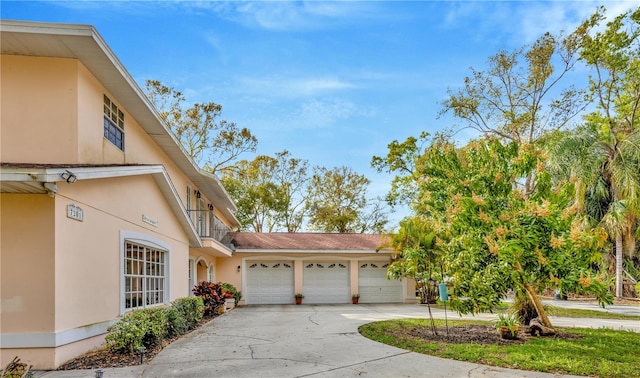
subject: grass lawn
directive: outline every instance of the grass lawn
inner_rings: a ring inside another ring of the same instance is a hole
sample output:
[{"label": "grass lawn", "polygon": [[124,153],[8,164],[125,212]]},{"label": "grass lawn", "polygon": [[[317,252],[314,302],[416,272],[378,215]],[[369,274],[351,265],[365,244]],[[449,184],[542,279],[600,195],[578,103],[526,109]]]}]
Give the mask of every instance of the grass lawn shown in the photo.
[{"label": "grass lawn", "polygon": [[[621,314],[597,310],[577,309],[552,306],[545,305],[544,307],[547,311],[547,315],[552,316],[575,318],[594,318],[607,319],[630,320],[640,320],[640,316],[635,315]],[[503,313],[508,312],[511,303],[503,302],[494,309],[494,313]],[[432,309],[444,309],[444,305],[440,303],[430,305]],[[455,312],[448,307],[446,308],[450,311]]]},{"label": "grass lawn", "polygon": [[631,320],[640,320],[640,316],[624,314],[619,314],[603,311],[594,310],[578,309],[574,309],[564,308],[552,306],[546,306],[547,314],[551,316],[565,317],[574,318],[593,318],[608,319]]},{"label": "grass lawn", "polygon": [[[451,343],[429,340],[425,338],[412,335],[421,329],[423,333],[430,332],[427,319],[400,319],[369,323],[358,328],[362,335],[373,340],[416,352],[440,357],[502,367],[545,372],[600,377],[640,377],[640,333],[628,331],[605,329],[582,329],[574,328],[568,329],[556,328],[562,332],[580,336],[572,339],[529,337],[525,342],[498,344]],[[449,328],[466,324],[478,324],[483,322],[455,320],[449,322]],[[444,327],[444,320],[436,320],[436,326]],[[441,334],[445,331],[439,330]]]}]

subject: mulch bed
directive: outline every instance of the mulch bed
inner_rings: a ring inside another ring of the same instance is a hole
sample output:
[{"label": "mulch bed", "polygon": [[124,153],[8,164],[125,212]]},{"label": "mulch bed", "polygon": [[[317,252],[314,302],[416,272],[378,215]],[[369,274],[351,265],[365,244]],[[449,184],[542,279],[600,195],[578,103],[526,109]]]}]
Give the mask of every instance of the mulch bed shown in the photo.
[{"label": "mulch bed", "polygon": [[[522,328],[518,331],[518,337],[513,340],[502,339],[499,335],[494,325],[488,324],[468,324],[463,325],[449,326],[448,333],[446,327],[436,327],[437,334],[434,334],[431,327],[426,326],[400,329],[393,332],[394,336],[411,336],[438,342],[459,344],[464,343],[489,344],[505,345],[520,344],[533,337],[524,332]],[[581,338],[582,336],[555,330],[559,333],[553,336],[544,336],[547,337],[568,340],[573,340]]]},{"label": "mulch bed", "polygon": [[[126,354],[112,353],[106,348],[89,352],[65,363],[56,370],[72,370],[95,369],[113,368],[140,365],[140,354]],[[173,342],[196,330],[206,323],[215,318],[217,316],[203,317],[194,329],[182,335],[177,336],[173,338],[163,340],[162,344],[152,349],[144,351],[143,365],[152,360],[162,349]]]}]

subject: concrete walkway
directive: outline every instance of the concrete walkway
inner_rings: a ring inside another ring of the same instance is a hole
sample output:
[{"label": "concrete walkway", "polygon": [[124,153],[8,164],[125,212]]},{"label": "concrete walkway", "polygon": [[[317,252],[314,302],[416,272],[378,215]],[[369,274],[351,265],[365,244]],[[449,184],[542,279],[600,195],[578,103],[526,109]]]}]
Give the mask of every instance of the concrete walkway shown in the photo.
[{"label": "concrete walkway", "polygon": [[[358,326],[372,321],[395,318],[423,318],[427,316],[426,307],[417,305],[283,305],[240,307],[217,318],[166,348],[148,364],[130,368],[104,369],[104,378],[130,377],[368,377],[506,377],[552,377],[556,375],[493,367],[439,358],[415,353],[378,343],[362,337],[357,331]],[[622,328],[640,332],[640,321],[552,318],[552,322],[558,326],[584,326]],[[57,378],[94,377],[92,370],[78,371],[40,372],[35,377]],[[444,317],[444,310],[434,310],[434,317]],[[478,319],[495,319],[495,315],[483,314]],[[448,312],[449,319],[460,319],[456,313]]]}]

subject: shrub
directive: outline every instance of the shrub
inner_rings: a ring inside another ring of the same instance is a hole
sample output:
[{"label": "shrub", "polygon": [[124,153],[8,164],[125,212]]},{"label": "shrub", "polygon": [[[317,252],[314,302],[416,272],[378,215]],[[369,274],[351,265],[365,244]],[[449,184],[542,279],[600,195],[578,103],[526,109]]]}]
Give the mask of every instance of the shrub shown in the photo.
[{"label": "shrub", "polygon": [[[184,321],[184,330],[178,333],[179,334],[186,332],[186,331],[194,328],[203,317],[204,309],[203,299],[200,297],[183,297],[175,300],[172,304],[171,309],[177,313],[176,315]],[[177,327],[181,330],[180,326]],[[170,325],[171,327],[171,320]]]},{"label": "shrub", "polygon": [[134,353],[140,350],[141,347],[152,348],[161,343],[162,339],[166,337],[168,321],[166,308],[162,307],[154,307],[145,309],[135,310],[124,315],[122,319],[108,328],[109,333],[106,337],[107,346],[112,352],[123,353]]},{"label": "shrub", "polygon": [[202,281],[193,289],[193,293],[197,296],[202,298],[204,306],[204,316],[210,316],[218,313],[218,309],[222,306],[224,306],[225,300],[223,291],[221,286],[212,282]]},{"label": "shrub", "polygon": [[173,306],[166,309],[167,315],[167,336],[172,337],[183,334],[183,333],[187,332],[189,328],[186,320],[182,314]]},{"label": "shrub", "polygon": [[149,325],[146,330],[143,340],[144,346],[148,348],[152,348],[161,344],[162,340],[167,337],[167,332],[168,322],[166,308],[164,307],[154,307],[145,309],[148,315]]},{"label": "shrub", "polygon": [[[242,295],[233,284],[229,283],[219,282],[218,285],[222,287],[224,293],[228,293],[235,301],[235,305],[237,306],[242,297]],[[227,297],[226,294],[225,297]]]}]

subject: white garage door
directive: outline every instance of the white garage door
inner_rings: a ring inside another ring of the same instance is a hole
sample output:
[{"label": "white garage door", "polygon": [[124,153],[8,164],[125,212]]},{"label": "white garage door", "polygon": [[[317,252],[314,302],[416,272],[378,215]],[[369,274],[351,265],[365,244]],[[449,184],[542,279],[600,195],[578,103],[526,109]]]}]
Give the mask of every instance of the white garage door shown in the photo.
[{"label": "white garage door", "polygon": [[350,300],[350,295],[349,266],[347,262],[304,262],[303,293],[305,297],[302,303],[348,303]]},{"label": "white garage door", "polygon": [[247,263],[246,275],[247,273],[246,304],[288,304],[294,302],[294,270],[292,261],[251,261]]},{"label": "white garage door", "polygon": [[389,263],[383,262],[361,262],[359,268],[359,291],[361,303],[396,303],[403,302],[402,291],[402,282],[399,280],[386,280],[386,273]]}]

